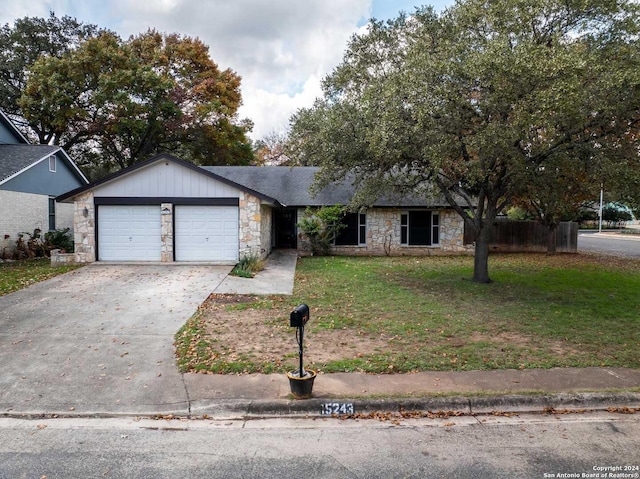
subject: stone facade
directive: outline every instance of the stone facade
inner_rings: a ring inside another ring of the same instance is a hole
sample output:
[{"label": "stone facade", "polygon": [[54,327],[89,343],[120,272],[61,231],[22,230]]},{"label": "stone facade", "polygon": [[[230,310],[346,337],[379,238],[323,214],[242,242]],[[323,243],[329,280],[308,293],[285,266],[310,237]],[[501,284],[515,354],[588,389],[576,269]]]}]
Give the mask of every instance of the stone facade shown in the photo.
[{"label": "stone facade", "polygon": [[62,253],[60,249],[53,249],[50,253],[50,262],[51,266],[63,266],[69,264],[75,264],[75,253]]},{"label": "stone facade", "polygon": [[173,204],[169,203],[161,203],[161,262],[174,262],[174,251],[173,247],[174,243],[173,218],[173,213],[174,211]]},{"label": "stone facade", "polygon": [[[373,208],[366,211],[366,245],[352,246],[336,246],[331,250],[336,255],[397,256],[422,256],[446,254],[458,254],[473,253],[473,247],[465,246],[463,240],[464,226],[463,221],[455,211],[449,210],[438,210],[440,220],[439,243],[429,246],[419,246],[401,245],[401,214],[407,211],[395,208]],[[303,236],[299,235],[298,249],[307,254],[310,250],[308,242]],[[302,209],[298,212],[300,218],[305,213]]]},{"label": "stone facade", "polygon": [[242,193],[239,202],[239,256],[254,254],[258,254],[261,258],[265,257],[268,253],[261,243],[262,239],[262,234],[261,230],[263,219],[261,204],[261,199],[247,193]]},{"label": "stone facade", "polygon": [[90,191],[76,197],[74,203],[75,207],[74,212],[74,230],[75,258],[76,262],[81,263],[93,262],[96,261],[96,239],[95,237],[96,231],[94,197],[93,192]]}]

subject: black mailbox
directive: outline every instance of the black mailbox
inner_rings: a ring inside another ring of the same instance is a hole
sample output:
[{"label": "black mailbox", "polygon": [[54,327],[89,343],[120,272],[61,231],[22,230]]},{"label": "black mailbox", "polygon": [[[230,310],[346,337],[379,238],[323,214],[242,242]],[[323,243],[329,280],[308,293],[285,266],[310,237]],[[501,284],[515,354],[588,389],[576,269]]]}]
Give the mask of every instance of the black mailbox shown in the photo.
[{"label": "black mailbox", "polygon": [[309,307],[305,304],[301,304],[296,307],[290,314],[290,327],[303,327],[309,319]]}]

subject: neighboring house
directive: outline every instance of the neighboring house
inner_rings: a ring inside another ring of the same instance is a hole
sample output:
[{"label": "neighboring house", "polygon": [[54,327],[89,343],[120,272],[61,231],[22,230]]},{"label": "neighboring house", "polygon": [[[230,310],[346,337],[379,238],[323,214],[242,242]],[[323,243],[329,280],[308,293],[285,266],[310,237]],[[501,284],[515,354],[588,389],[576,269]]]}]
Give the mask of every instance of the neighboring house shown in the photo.
[{"label": "neighboring house", "polygon": [[[354,189],[346,182],[330,186],[314,197],[308,192],[318,168],[304,167],[200,167],[171,156],[163,154],[58,197],[58,201],[75,203],[74,220],[76,262],[109,261],[202,261],[235,263],[243,254],[254,253],[264,257],[274,248],[293,248],[306,252],[306,244],[296,226],[306,208],[349,203]],[[444,204],[428,204],[421,200],[407,198],[402,201],[380,201],[365,211],[346,215],[347,227],[336,241],[335,252],[341,254],[368,255],[422,255],[466,251],[463,242],[463,221],[453,210]]]},{"label": "neighboring house", "polygon": [[89,182],[61,147],[45,145],[31,145],[4,113],[0,110],[0,257],[10,257],[20,234],[25,233],[33,234],[35,230],[40,230],[43,234],[50,230],[73,227],[73,205],[60,204],[55,201],[55,197],[63,193],[87,184]]}]

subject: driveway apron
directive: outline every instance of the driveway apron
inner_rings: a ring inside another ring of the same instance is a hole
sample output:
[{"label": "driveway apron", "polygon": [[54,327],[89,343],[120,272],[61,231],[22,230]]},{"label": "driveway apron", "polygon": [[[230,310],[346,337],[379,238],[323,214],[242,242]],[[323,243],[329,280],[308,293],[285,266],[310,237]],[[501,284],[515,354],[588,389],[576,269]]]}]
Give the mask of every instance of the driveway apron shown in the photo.
[{"label": "driveway apron", "polygon": [[188,413],[189,399],[182,378],[175,365],[173,339],[175,333],[228,274],[230,267],[205,265],[127,265],[93,264],[0,298],[0,413],[107,413],[160,413],[167,410]]}]

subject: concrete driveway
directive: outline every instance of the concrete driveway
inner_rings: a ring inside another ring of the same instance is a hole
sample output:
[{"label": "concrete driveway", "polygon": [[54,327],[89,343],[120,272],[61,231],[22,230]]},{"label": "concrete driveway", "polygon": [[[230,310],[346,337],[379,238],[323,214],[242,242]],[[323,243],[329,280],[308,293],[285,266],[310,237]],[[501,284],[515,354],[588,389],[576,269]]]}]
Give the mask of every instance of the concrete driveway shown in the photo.
[{"label": "concrete driveway", "polygon": [[229,273],[231,266],[161,265],[119,265],[93,264],[0,298],[0,413],[125,413],[151,413],[169,410],[188,413],[189,400],[182,376],[177,370],[174,359],[173,336],[177,330]]}]

